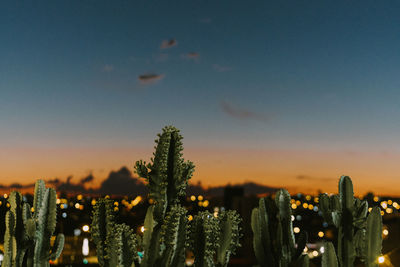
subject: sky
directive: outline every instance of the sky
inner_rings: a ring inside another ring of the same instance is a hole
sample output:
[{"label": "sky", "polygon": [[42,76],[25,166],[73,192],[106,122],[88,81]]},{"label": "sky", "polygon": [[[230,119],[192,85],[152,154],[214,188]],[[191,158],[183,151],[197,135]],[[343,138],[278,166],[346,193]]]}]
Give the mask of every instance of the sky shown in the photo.
[{"label": "sky", "polygon": [[337,192],[337,180],[342,175],[348,175],[354,180],[356,194],[373,191],[379,194],[400,195],[400,122],[400,15],[400,1],[379,1],[227,1],[7,1],[0,1],[0,184],[29,183],[39,178],[47,179],[72,175],[76,181],[91,172],[96,177],[94,187],[112,171],[126,165],[132,171],[135,160],[151,158],[156,135],[166,125],[173,125],[181,130],[184,140],[184,158],[194,162],[197,168],[191,181],[207,186],[250,181],[272,186],[288,188],[291,192]]}]

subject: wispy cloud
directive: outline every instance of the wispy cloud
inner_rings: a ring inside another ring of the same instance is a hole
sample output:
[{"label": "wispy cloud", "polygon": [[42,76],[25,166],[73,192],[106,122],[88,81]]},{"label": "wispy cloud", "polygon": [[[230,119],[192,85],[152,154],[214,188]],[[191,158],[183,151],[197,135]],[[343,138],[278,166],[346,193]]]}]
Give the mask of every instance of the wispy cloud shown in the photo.
[{"label": "wispy cloud", "polygon": [[230,116],[238,119],[245,120],[256,120],[265,122],[270,120],[272,118],[271,117],[264,114],[258,113],[236,106],[235,106],[231,103],[224,101],[220,101],[220,105],[223,111],[224,112]]},{"label": "wispy cloud", "polygon": [[224,72],[231,71],[232,69],[232,67],[226,66],[222,66],[217,64],[213,64],[213,69],[218,72]]},{"label": "wispy cloud", "polygon": [[183,53],[181,57],[185,59],[192,60],[196,61],[199,60],[200,56],[200,54],[196,52],[189,52],[191,53],[184,54]]},{"label": "wispy cloud", "polygon": [[160,74],[150,73],[148,74],[143,74],[138,76],[138,80],[143,84],[152,84],[157,82],[163,79],[165,76],[164,74]]},{"label": "wispy cloud", "polygon": [[103,72],[110,72],[114,71],[115,67],[111,64],[105,64],[102,69]]},{"label": "wispy cloud", "polygon": [[168,40],[163,40],[160,46],[161,49],[165,49],[173,47],[177,45],[179,43],[175,40],[177,39],[172,39]]}]

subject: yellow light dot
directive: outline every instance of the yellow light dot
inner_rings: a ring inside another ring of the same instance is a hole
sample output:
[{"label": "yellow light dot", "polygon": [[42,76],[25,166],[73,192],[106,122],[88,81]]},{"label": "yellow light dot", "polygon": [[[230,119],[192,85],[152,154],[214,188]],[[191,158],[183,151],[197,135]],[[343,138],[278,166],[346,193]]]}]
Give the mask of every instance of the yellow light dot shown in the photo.
[{"label": "yellow light dot", "polygon": [[392,200],[388,200],[387,202],[390,206],[391,204],[392,206],[393,202]]},{"label": "yellow light dot", "polygon": [[303,251],[306,252],[308,251],[308,247],[306,246]]},{"label": "yellow light dot", "polygon": [[137,206],[135,205],[139,204],[142,199],[142,197],[141,196],[137,196],[134,200],[131,201],[132,206]]},{"label": "yellow light dot", "polygon": [[321,239],[324,235],[324,232],[320,231],[319,233],[318,231],[318,235]]},{"label": "yellow light dot", "polygon": [[384,211],[380,210],[382,211],[380,212],[382,217],[384,215]]},{"label": "yellow light dot", "polygon": [[319,198],[317,197],[315,197],[314,200],[315,203],[319,203]]},{"label": "yellow light dot", "polygon": [[198,202],[198,206],[201,206],[199,207],[203,206],[203,202],[201,201],[200,201]]},{"label": "yellow light dot", "polygon": [[84,225],[82,228],[82,229],[84,232],[88,232],[89,230],[89,225]]},{"label": "yellow light dot", "polygon": [[6,194],[2,195],[5,197],[3,198],[8,198],[8,195]]},{"label": "yellow light dot", "polygon": [[308,208],[308,204],[307,203],[303,203],[303,208],[306,209]]},{"label": "yellow light dot", "polygon": [[387,207],[387,203],[388,202],[385,201],[381,202],[381,204],[382,208],[386,209]]},{"label": "yellow light dot", "polygon": [[378,202],[379,201],[379,197],[375,196],[374,195],[374,199],[373,197],[374,202]]},{"label": "yellow light dot", "polygon": [[393,209],[391,208],[387,208],[386,211],[389,215],[390,214],[393,212]]},{"label": "yellow light dot", "polygon": [[10,203],[8,203],[5,205],[9,208],[11,206]]},{"label": "yellow light dot", "polygon": [[394,208],[399,209],[399,204],[396,202],[394,202],[393,205]]},{"label": "yellow light dot", "polygon": [[32,206],[31,211],[32,212],[34,212],[34,208]]},{"label": "yellow light dot", "polygon": [[318,250],[317,252],[316,250],[312,252],[312,255],[315,257],[319,256],[318,255]]},{"label": "yellow light dot", "polygon": [[193,216],[191,215],[189,215],[188,218],[189,221],[192,221],[193,220]]},{"label": "yellow light dot", "polygon": [[118,207],[114,207],[114,211],[118,211],[120,209]]},{"label": "yellow light dot", "polygon": [[292,206],[291,204],[292,209],[296,209],[297,207],[297,205],[293,203]]},{"label": "yellow light dot", "polygon": [[2,203],[0,200],[0,205],[1,207]]},{"label": "yellow light dot", "polygon": [[203,196],[201,195],[199,195],[197,199],[200,201],[202,201],[203,200]]},{"label": "yellow light dot", "polygon": [[152,199],[150,199],[148,200],[149,204],[153,204],[154,202],[154,200]]},{"label": "yellow light dot", "polygon": [[80,208],[80,204],[78,203],[76,203],[75,206],[76,209],[79,209]]},{"label": "yellow light dot", "polygon": [[384,263],[385,261],[385,260],[384,256],[380,256],[378,259],[379,264],[380,263]]},{"label": "yellow light dot", "polygon": [[309,210],[311,210],[315,207],[311,204],[309,204],[308,207]]},{"label": "yellow light dot", "polygon": [[291,204],[295,203],[295,199],[291,199]]},{"label": "yellow light dot", "polygon": [[311,196],[309,195],[307,195],[306,198],[307,201],[310,201],[311,200]]},{"label": "yellow light dot", "polygon": [[116,201],[113,203],[115,204],[113,205],[118,207],[119,205],[120,204]]},{"label": "yellow light dot", "polygon": [[368,212],[371,212],[372,208],[370,206],[368,209]]},{"label": "yellow light dot", "polygon": [[301,203],[298,199],[295,204],[298,206],[302,205],[301,204]]},{"label": "yellow light dot", "polygon": [[145,228],[146,227],[142,226],[141,225],[140,230],[143,234],[145,230]]},{"label": "yellow light dot", "polygon": [[300,228],[298,227],[294,227],[293,231],[295,232],[293,233],[299,233],[300,232]]},{"label": "yellow light dot", "polygon": [[62,201],[58,198],[57,197],[56,204],[60,204],[61,202]]},{"label": "yellow light dot", "polygon": [[94,198],[91,202],[92,205],[94,206],[96,204],[96,200]]},{"label": "yellow light dot", "polygon": [[389,233],[390,232],[386,229],[385,229],[382,231],[383,235],[387,236]]},{"label": "yellow light dot", "polygon": [[77,200],[82,200],[83,197],[80,193],[77,197]]},{"label": "yellow light dot", "polygon": [[207,200],[206,199],[203,203],[203,207],[207,207],[209,205],[209,201]]},{"label": "yellow light dot", "polygon": [[107,195],[106,194],[105,199],[110,199],[110,197],[111,196]]}]

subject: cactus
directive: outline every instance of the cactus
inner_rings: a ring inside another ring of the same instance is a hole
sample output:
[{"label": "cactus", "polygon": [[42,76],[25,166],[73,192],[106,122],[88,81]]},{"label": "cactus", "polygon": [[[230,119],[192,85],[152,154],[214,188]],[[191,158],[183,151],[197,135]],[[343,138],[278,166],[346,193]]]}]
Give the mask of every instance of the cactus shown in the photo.
[{"label": "cactus", "polygon": [[50,245],[50,240],[55,230],[56,222],[56,193],[54,189],[48,188],[46,190],[44,181],[38,180],[35,185],[34,206],[34,211],[33,216],[29,203],[23,203],[21,194],[13,191],[10,195],[10,209],[7,213],[6,218],[5,249],[5,254],[4,261],[2,266],[17,266],[38,267],[49,266],[49,260],[56,260],[60,255],[62,251],[64,243],[64,235],[59,233],[53,245]]},{"label": "cactus", "polygon": [[214,256],[219,244],[219,235],[215,235],[220,231],[218,219],[209,212],[205,211],[206,212],[201,212],[197,215],[196,215],[191,223],[189,245],[194,254],[196,267],[211,267],[215,266],[214,261]]},{"label": "cactus", "polygon": [[378,267],[378,257],[380,256],[382,247],[382,217],[380,213],[380,208],[374,207],[371,211],[367,219],[366,234],[365,242],[366,240],[365,249],[365,261],[367,267]]},{"label": "cactus", "polygon": [[[191,226],[188,225],[187,211],[180,204],[180,199],[185,196],[187,184],[193,173],[194,169],[193,162],[182,160],[182,137],[177,129],[171,126],[163,127],[163,131],[156,142],[155,152],[150,164],[139,160],[135,164],[135,172],[148,181],[149,197],[154,203],[147,209],[144,225],[144,231],[142,243],[136,238],[129,237],[132,248],[123,255],[118,251],[116,257],[109,248],[115,247],[116,242],[128,244],[125,236],[119,235],[117,239],[110,234],[114,232],[121,232],[113,214],[111,201],[108,208],[101,206],[102,200],[95,208],[93,215],[92,233],[98,252],[99,262],[101,266],[128,266],[132,260],[132,266],[150,267],[157,266],[174,266],[181,267],[185,266],[185,250],[188,244],[188,237],[190,232],[195,244],[210,239],[214,241],[207,242],[203,247],[195,249],[195,266],[214,266],[214,258],[209,256],[219,247],[217,266],[226,266],[230,256],[238,246],[240,220],[237,214],[233,212],[222,214],[220,219],[215,218],[209,213],[202,213],[196,216]],[[139,249],[143,250],[140,254],[142,258],[137,257]],[[115,258],[114,265],[109,263]],[[215,240],[221,240],[221,245]],[[124,232],[128,232],[125,225]]]},{"label": "cactus", "polygon": [[381,252],[382,236],[381,238],[382,228],[382,220],[379,208],[374,208],[367,218],[368,210],[368,204],[366,200],[362,201],[354,197],[352,180],[347,176],[341,176],[339,183],[339,196],[335,195],[331,196],[323,193],[320,197],[320,208],[326,221],[338,229],[338,242],[337,255],[339,262],[339,266],[344,267],[348,267],[353,266],[356,258],[358,258],[369,266],[377,266],[377,259]]},{"label": "cactus", "polygon": [[322,266],[325,267],[338,267],[338,263],[337,258],[333,244],[330,242],[325,242],[324,247],[324,252],[322,255]]},{"label": "cactus", "polygon": [[282,189],[277,192],[275,197],[275,201],[270,198],[261,198],[259,201],[259,207],[254,208],[252,212],[251,225],[253,232],[253,244],[255,255],[260,266],[273,266],[285,267],[291,265],[308,266],[308,257],[302,255],[307,239],[307,232],[301,232],[297,242],[296,248],[291,217],[290,195],[286,190]]},{"label": "cactus", "polygon": [[139,258],[137,250],[140,244],[140,239],[133,231],[130,227],[124,224],[117,224],[113,207],[113,201],[109,199],[100,199],[95,203],[91,227],[92,229],[92,237],[96,246],[99,265],[106,267],[129,267],[139,262]]}]

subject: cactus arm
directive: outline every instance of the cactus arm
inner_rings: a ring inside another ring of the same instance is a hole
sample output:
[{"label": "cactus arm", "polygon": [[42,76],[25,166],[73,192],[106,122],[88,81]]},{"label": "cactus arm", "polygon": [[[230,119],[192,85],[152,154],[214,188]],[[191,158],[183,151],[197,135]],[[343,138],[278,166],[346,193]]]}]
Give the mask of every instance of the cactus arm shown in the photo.
[{"label": "cactus arm", "polygon": [[266,266],[266,259],[264,251],[264,243],[261,241],[264,240],[265,244],[266,244],[270,242],[268,233],[267,231],[267,235],[263,237],[261,230],[262,229],[260,219],[260,213],[259,208],[255,207],[252,211],[251,218],[251,226],[253,233],[253,247],[255,255],[260,266]]},{"label": "cactus arm", "polygon": [[352,267],[355,259],[356,254],[355,249],[353,242],[354,229],[353,226],[354,196],[353,187],[351,180],[348,176],[341,176],[339,183],[339,192],[341,208],[341,224],[339,228],[338,239],[338,247],[339,261],[341,266],[346,267]]},{"label": "cactus arm", "polygon": [[301,231],[298,238],[297,243],[297,249],[296,247],[294,258],[295,260],[299,258],[303,252],[306,245],[308,239],[308,235],[307,232],[303,231]]},{"label": "cactus arm", "polygon": [[16,220],[14,213],[12,211],[8,211],[6,214],[6,229],[4,237],[4,258],[2,266],[6,267],[10,267],[15,266],[15,263],[17,251],[17,244],[15,236]]},{"label": "cactus arm", "polygon": [[239,225],[241,221],[240,216],[234,211],[227,211],[223,212],[218,216],[220,232],[219,237],[219,246],[217,250],[217,262],[218,266],[225,267],[229,264],[230,255],[235,253],[236,249],[240,246],[239,240],[241,236],[240,229]]},{"label": "cactus arm", "polygon": [[173,206],[166,216],[161,230],[161,241],[166,246],[162,254],[162,266],[185,266],[185,244],[187,237],[186,233],[187,231],[187,224],[186,209],[180,206]]},{"label": "cactus arm", "polygon": [[59,234],[57,235],[52,248],[50,256],[50,260],[54,261],[60,256],[64,246],[65,240],[65,238],[63,234]]},{"label": "cactus arm", "polygon": [[369,215],[367,219],[366,240],[366,267],[379,267],[377,260],[381,253],[382,245],[382,219],[379,207],[374,207]]},{"label": "cactus arm", "polygon": [[113,251],[116,255],[117,261],[117,265],[115,266],[122,267],[127,267],[134,266],[134,261],[137,260],[137,253],[138,241],[136,236],[133,231],[128,225],[124,224],[118,224],[115,227],[114,235],[115,234],[114,238],[111,244]]},{"label": "cactus arm", "polygon": [[326,242],[324,245],[324,252],[322,255],[322,267],[336,267],[340,266],[338,264],[337,258],[333,244],[330,242]]},{"label": "cactus arm", "polygon": [[197,215],[196,215],[191,223],[190,232],[190,246],[194,254],[195,258],[194,266],[199,267],[211,267],[215,266],[213,258],[216,250],[218,246],[218,241],[219,236],[217,234],[219,231],[219,226],[218,221],[212,214],[207,211],[201,212]]},{"label": "cactus arm", "polygon": [[38,215],[38,212],[42,204],[46,189],[45,186],[45,182],[42,180],[38,180],[35,184],[34,194],[34,198],[33,205],[35,217],[39,216]]},{"label": "cactus arm", "polygon": [[91,230],[93,240],[96,246],[98,260],[100,266],[104,266],[106,267],[110,266],[107,254],[107,242],[112,232],[115,222],[115,217],[113,209],[113,204],[111,200],[107,199],[99,199],[94,206],[92,223],[91,227],[92,231]]},{"label": "cactus arm", "polygon": [[286,259],[284,265],[287,266],[291,260],[292,260],[295,248],[295,242],[293,228],[291,218],[291,212],[290,195],[287,190],[281,189],[276,193],[275,201],[279,210],[279,218],[280,224],[282,228],[282,234],[283,248],[282,246],[283,259]]},{"label": "cactus arm", "polygon": [[50,247],[50,239],[55,229],[56,223],[56,194],[55,190],[51,188],[47,188],[46,190],[39,210],[37,220],[38,218],[37,229],[35,234],[35,238],[34,261],[34,266],[48,266],[49,255]]}]

